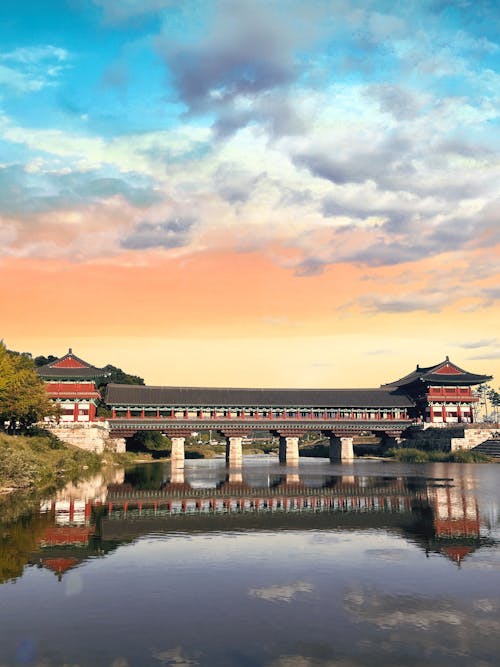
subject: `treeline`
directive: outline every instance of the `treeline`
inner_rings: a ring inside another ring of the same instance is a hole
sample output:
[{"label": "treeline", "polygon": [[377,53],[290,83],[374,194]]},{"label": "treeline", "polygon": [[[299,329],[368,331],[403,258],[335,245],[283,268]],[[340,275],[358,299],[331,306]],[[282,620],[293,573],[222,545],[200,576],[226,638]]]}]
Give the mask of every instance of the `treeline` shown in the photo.
[{"label": "treeline", "polygon": [[32,424],[41,420],[46,416],[56,414],[57,408],[49,399],[46,393],[44,383],[38,376],[33,360],[29,354],[15,352],[7,349],[4,343],[0,340],[0,429],[9,433],[13,433],[17,431],[26,431]]}]

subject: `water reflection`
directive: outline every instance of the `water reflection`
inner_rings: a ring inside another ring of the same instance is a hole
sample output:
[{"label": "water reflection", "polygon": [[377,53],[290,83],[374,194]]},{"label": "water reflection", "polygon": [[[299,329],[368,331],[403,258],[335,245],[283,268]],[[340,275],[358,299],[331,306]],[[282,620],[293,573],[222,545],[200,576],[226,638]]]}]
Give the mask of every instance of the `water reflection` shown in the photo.
[{"label": "water reflection", "polygon": [[[273,465],[257,465],[230,472],[221,464],[203,465],[198,461],[185,469],[172,468],[167,464],[151,464],[109,471],[94,476],[78,484],[69,484],[49,499],[39,502],[38,511],[30,513],[19,521],[4,523],[2,544],[0,548],[0,582],[20,576],[26,563],[36,564],[53,571],[59,578],[84,560],[106,554],[121,544],[148,534],[254,530],[328,530],[383,529],[395,531],[419,545],[427,553],[438,552],[457,564],[479,548],[496,544],[490,533],[491,522],[481,522],[478,498],[474,493],[474,480],[468,477],[444,478],[404,475],[332,475],[330,466],[310,466],[300,473],[284,471]],[[497,509],[495,502],[486,508],[488,517],[496,523]]]},{"label": "water reflection", "polygon": [[0,504],[0,623],[6,638],[0,645],[0,664],[131,666],[136,665],[315,665],[443,665],[496,664],[500,606],[498,552],[498,466],[368,464],[364,461],[342,467],[314,461],[289,470],[258,456],[242,469],[228,472],[223,461],[187,461],[184,470],[158,463],[110,471],[64,488],[48,499],[33,499],[16,513]]}]

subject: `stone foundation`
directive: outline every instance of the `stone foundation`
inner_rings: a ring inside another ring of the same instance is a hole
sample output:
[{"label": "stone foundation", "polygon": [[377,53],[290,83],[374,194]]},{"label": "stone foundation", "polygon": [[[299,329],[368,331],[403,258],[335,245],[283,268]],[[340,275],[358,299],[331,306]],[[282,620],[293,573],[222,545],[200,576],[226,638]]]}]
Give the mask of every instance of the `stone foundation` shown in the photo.
[{"label": "stone foundation", "polygon": [[124,452],[126,448],[125,438],[110,438],[110,430],[107,422],[91,422],[89,423],[71,423],[49,424],[44,423],[42,426],[68,445],[92,452],[101,453],[105,451]]},{"label": "stone foundation", "polygon": [[450,449],[452,452],[460,449],[467,450],[472,449],[495,436],[495,429],[489,428],[481,429],[483,428],[477,428],[473,429],[464,429],[463,437],[459,437],[451,438],[451,444]]}]

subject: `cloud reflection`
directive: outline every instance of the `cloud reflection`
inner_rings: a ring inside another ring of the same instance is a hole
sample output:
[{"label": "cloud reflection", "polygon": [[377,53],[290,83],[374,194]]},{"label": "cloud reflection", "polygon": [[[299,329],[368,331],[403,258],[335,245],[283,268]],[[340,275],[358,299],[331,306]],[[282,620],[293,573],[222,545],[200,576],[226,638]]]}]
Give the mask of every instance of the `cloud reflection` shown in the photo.
[{"label": "cloud reflection", "polygon": [[313,586],[309,583],[301,581],[298,581],[287,585],[279,586],[278,585],[261,588],[255,588],[249,589],[248,593],[249,597],[259,598],[265,600],[273,602],[285,602],[290,603],[300,593],[311,593],[313,590]]}]

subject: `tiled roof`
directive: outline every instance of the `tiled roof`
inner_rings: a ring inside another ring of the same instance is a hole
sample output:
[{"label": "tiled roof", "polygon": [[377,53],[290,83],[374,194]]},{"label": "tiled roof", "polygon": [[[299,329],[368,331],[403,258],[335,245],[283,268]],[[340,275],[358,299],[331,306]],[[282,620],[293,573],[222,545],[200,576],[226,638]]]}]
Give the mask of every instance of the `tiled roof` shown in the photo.
[{"label": "tiled roof", "polygon": [[[417,366],[416,370],[405,376],[393,382],[382,385],[385,389],[405,387],[416,383],[423,382],[431,384],[439,384],[456,385],[460,384],[469,385],[475,385],[492,380],[491,376],[470,373],[450,362],[447,356],[444,361],[430,367],[424,367]],[[436,372],[445,366],[450,367],[453,372]]]},{"label": "tiled roof", "polygon": [[283,406],[298,407],[312,407],[325,408],[332,407],[377,408],[410,407],[414,404],[406,395],[387,389],[260,389],[236,388],[179,387],[108,384],[105,401],[109,405],[182,406],[210,406],[217,407],[224,406],[245,407],[260,406],[279,407]]},{"label": "tiled roof", "polygon": [[94,366],[74,355],[70,349],[68,353],[55,361],[49,363],[36,369],[41,378],[46,379],[90,379],[107,376],[111,373]]}]

